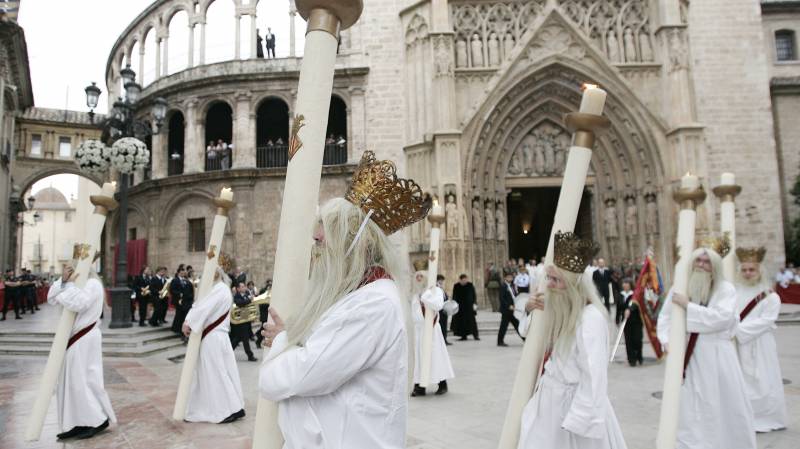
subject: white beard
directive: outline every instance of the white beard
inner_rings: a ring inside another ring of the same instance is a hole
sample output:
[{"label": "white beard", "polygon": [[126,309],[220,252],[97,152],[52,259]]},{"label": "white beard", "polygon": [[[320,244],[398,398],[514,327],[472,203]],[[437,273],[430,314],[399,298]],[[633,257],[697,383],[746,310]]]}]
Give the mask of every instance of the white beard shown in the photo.
[{"label": "white beard", "polygon": [[689,278],[687,288],[687,295],[691,302],[702,305],[707,305],[710,299],[712,280],[712,273],[700,270],[693,270]]}]

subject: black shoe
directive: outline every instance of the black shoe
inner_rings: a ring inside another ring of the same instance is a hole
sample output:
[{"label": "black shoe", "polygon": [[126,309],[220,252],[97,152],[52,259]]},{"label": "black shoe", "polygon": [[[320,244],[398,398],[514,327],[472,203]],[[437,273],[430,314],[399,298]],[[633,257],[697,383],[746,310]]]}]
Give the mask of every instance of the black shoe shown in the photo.
[{"label": "black shoe", "polygon": [[139,325],[139,327],[144,327],[148,326],[143,322],[140,322]]},{"label": "black shoe", "polygon": [[77,426],[66,432],[60,433],[57,435],[57,439],[61,440],[75,437],[77,435],[87,431],[90,427],[81,426]]},{"label": "black shoe", "polygon": [[241,410],[232,414],[219,423],[221,424],[233,422],[245,416],[245,412],[244,409]]},{"label": "black shoe", "polygon": [[425,396],[426,394],[426,389],[421,387],[417,384],[415,384],[411,396],[414,397],[421,396]]},{"label": "black shoe", "polygon": [[448,346],[453,344],[447,341],[445,341],[445,344]]},{"label": "black shoe", "polygon": [[503,342],[500,342],[496,345],[499,347],[506,347],[510,345],[507,345],[507,344]]},{"label": "black shoe", "polygon": [[465,336],[460,338],[459,337],[459,341],[466,341],[467,339],[467,337]]},{"label": "black shoe", "polygon": [[258,361],[258,359],[251,354],[249,355],[248,356],[248,361],[253,362]]},{"label": "black shoe", "polygon": [[480,338],[478,337],[474,337],[475,342],[476,341],[480,341]]},{"label": "black shoe", "polygon": [[444,381],[439,382],[437,392],[436,390],[435,395],[442,395],[447,393],[448,392],[448,388],[446,380],[442,380]]},{"label": "black shoe", "polygon": [[37,306],[36,308],[35,306],[35,310],[38,311],[41,309]]},{"label": "black shoe", "polygon": [[23,319],[23,317],[18,315],[18,316],[15,317],[15,319]]},{"label": "black shoe", "polygon": [[92,437],[96,435],[106,429],[109,425],[109,421],[105,420],[102,424],[96,427],[89,427],[82,432],[75,435],[75,439],[87,439]]}]

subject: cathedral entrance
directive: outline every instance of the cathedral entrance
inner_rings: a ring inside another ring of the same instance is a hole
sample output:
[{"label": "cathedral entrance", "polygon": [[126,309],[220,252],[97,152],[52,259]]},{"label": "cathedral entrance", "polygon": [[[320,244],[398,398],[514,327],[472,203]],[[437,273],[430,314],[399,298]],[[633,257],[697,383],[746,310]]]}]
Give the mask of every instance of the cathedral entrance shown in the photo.
[{"label": "cathedral entrance", "polygon": [[[534,187],[532,188],[513,188],[507,197],[508,249],[509,258],[517,259],[522,258],[527,261],[533,259],[538,260],[545,255],[553,225],[554,217],[557,205],[560,187]],[[593,237],[592,227],[591,196],[588,192],[584,192],[575,229],[576,233],[582,237]]]}]

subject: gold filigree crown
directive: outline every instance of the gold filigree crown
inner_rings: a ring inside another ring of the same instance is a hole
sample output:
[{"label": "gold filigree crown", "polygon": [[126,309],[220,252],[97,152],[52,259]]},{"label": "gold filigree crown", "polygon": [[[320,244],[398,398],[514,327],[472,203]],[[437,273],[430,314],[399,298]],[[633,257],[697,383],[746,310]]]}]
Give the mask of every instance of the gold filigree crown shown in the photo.
[{"label": "gold filigree crown", "polygon": [[738,260],[742,263],[762,263],[765,257],[766,251],[766,247],[740,247],[735,250]]},{"label": "gold filigree crown", "polygon": [[424,195],[420,186],[410,179],[397,178],[396,168],[393,162],[387,160],[377,161],[372,151],[366,151],[362,156],[360,163],[355,173],[345,198],[366,213],[373,211],[370,218],[381,228],[386,235],[390,235],[397,231],[422,219],[427,215],[431,207],[431,199]]},{"label": "gold filigree crown", "polygon": [[418,260],[413,262],[413,266],[415,271],[427,271],[428,267],[428,260],[426,259],[421,259],[423,260]]},{"label": "gold filigree crown", "polygon": [[558,267],[574,273],[582,273],[599,250],[597,243],[589,239],[582,239],[571,232],[557,232],[554,237],[554,264]]},{"label": "gold filigree crown", "polygon": [[222,268],[225,273],[229,273],[232,269],[233,261],[231,257],[224,253],[221,253],[218,258],[218,264],[220,268]]},{"label": "gold filigree crown", "polygon": [[698,240],[696,244],[696,248],[707,248],[713,250],[723,258],[727,256],[731,249],[731,244],[729,234],[730,233],[726,232],[720,237],[711,236]]}]

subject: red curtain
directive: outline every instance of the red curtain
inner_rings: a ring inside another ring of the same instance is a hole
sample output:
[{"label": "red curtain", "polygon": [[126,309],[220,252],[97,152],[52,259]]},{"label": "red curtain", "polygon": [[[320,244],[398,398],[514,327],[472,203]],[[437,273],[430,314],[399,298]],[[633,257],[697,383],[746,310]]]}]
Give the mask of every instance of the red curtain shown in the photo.
[{"label": "red curtain", "polygon": [[[147,239],[138,239],[136,240],[131,240],[127,242],[127,271],[129,276],[138,276],[145,265],[147,261]],[[116,285],[116,278],[118,254],[118,248],[115,246],[114,257],[114,268],[112,274],[112,285]]]},{"label": "red curtain", "polygon": [[790,284],[787,288],[783,288],[779,285],[775,285],[775,290],[781,299],[782,304],[783,303],[800,304],[800,284]]}]

